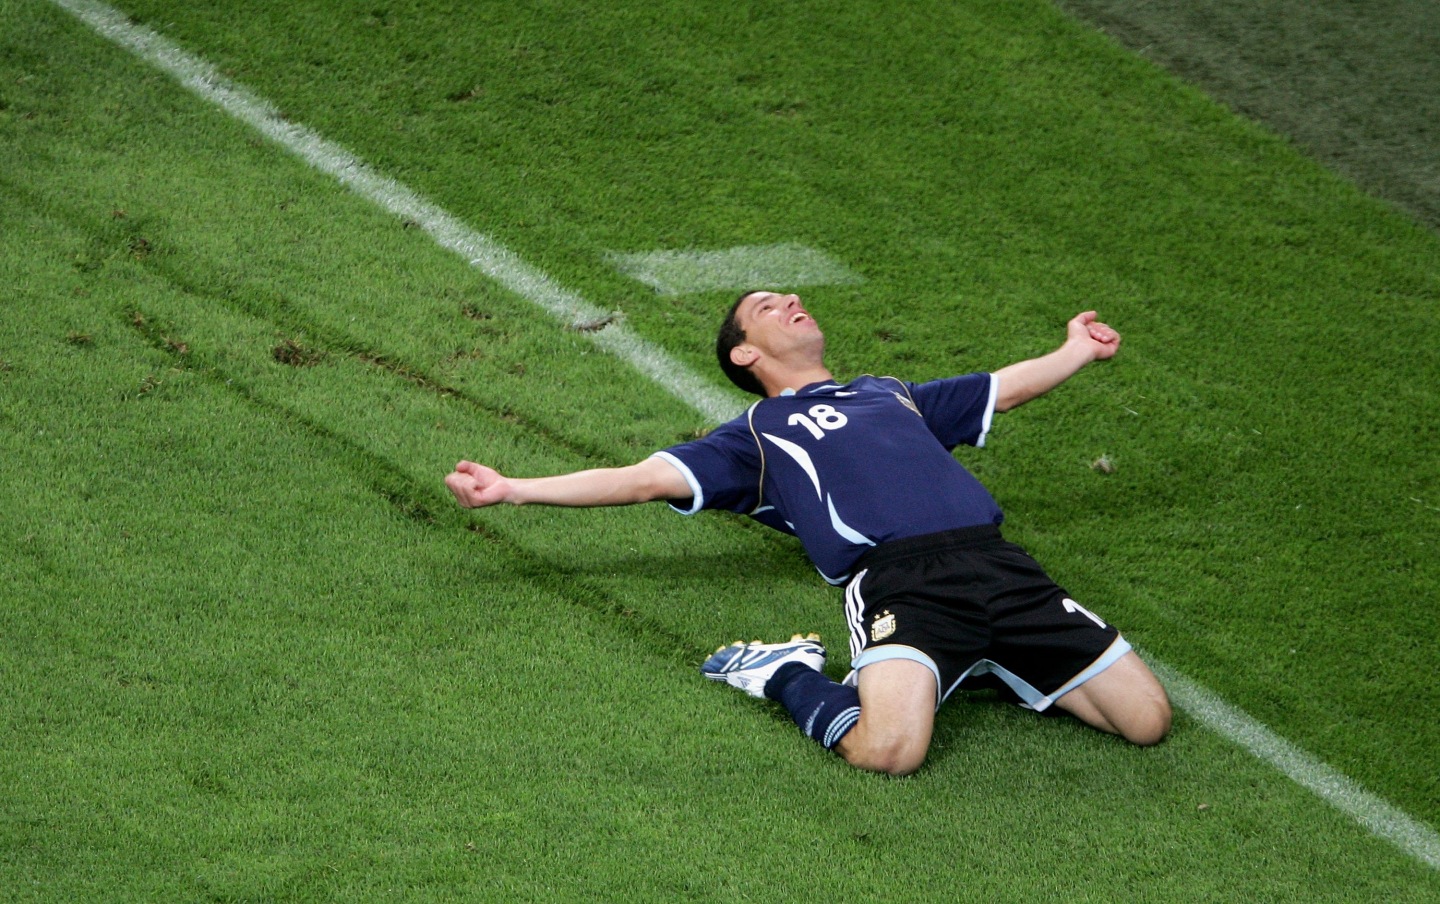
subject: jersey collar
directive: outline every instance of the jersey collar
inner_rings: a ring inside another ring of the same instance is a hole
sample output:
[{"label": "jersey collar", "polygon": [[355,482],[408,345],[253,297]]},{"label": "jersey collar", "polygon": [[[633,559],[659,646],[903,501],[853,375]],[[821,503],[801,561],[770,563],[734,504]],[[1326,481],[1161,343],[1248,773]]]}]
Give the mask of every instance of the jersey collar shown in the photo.
[{"label": "jersey collar", "polygon": [[818,394],[828,391],[841,389],[845,384],[837,383],[831,380],[808,384],[801,388],[798,392],[792,388],[787,388],[781,391],[780,396],[783,397],[788,396]]}]

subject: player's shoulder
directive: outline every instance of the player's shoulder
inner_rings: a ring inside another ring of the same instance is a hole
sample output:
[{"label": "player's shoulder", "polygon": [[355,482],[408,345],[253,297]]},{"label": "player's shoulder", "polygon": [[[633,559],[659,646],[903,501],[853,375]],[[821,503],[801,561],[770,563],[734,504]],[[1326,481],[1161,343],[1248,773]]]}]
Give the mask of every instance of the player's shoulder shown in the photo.
[{"label": "player's shoulder", "polygon": [[707,431],[701,439],[717,441],[724,441],[735,437],[749,434],[757,410],[762,407],[765,400],[758,400],[737,416],[728,421],[718,425]]},{"label": "player's shoulder", "polygon": [[982,393],[988,390],[993,376],[986,372],[972,372],[920,382],[908,383],[909,390],[913,396],[950,396],[955,394]]},{"label": "player's shoulder", "polygon": [[863,390],[887,389],[902,385],[907,382],[892,375],[880,375],[865,373],[854,378],[845,386],[850,389]]},{"label": "player's shoulder", "polygon": [[887,399],[894,397],[906,401],[913,401],[913,395],[917,384],[895,376],[864,374],[852,380],[836,393],[839,397],[850,397],[862,399],[877,397]]},{"label": "player's shoulder", "polygon": [[748,413],[687,438],[663,451],[685,462],[692,467],[706,467],[705,462],[725,461],[745,465],[757,459],[757,435],[750,422]]},{"label": "player's shoulder", "polygon": [[826,396],[842,399],[877,393],[889,394],[898,391],[905,391],[914,384],[893,376],[882,376],[867,373],[857,376],[846,382],[831,382],[807,387],[804,396]]}]

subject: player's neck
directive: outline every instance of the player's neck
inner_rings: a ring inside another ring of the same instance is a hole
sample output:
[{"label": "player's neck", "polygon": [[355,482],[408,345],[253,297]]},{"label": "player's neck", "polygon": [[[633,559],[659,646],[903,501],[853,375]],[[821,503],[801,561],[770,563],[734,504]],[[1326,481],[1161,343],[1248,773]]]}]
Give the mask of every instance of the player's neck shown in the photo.
[{"label": "player's neck", "polygon": [[761,381],[766,390],[767,396],[772,397],[780,395],[787,389],[797,391],[810,384],[834,380],[833,375],[822,364],[810,367],[789,369],[761,376]]}]

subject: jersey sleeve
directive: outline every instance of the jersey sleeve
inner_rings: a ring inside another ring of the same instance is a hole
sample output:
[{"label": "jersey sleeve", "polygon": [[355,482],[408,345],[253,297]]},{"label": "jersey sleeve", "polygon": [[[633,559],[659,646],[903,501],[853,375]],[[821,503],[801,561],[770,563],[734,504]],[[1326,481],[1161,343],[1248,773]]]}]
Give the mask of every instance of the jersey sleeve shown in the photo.
[{"label": "jersey sleeve", "polygon": [[998,391],[998,380],[990,373],[973,373],[920,384],[908,384],[913,398],[929,429],[948,450],[962,444],[983,448],[993,418]]},{"label": "jersey sleeve", "polygon": [[678,469],[689,483],[693,496],[688,500],[674,500],[670,507],[683,514],[693,514],[703,509],[714,509],[749,513],[758,505],[760,474],[760,457],[753,437],[744,425],[732,422],[717,428],[703,438],[674,446],[656,453],[652,456],[663,459]]}]

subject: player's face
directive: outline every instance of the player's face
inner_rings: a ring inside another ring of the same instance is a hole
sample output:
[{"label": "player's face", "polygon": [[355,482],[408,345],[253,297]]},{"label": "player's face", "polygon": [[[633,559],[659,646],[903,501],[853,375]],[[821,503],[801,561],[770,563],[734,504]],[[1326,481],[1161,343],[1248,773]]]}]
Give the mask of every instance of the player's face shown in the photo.
[{"label": "player's face", "polygon": [[818,346],[823,349],[823,335],[815,320],[803,306],[798,295],[759,291],[745,297],[737,311],[737,322],[746,335],[746,343],[773,354],[798,346]]}]

